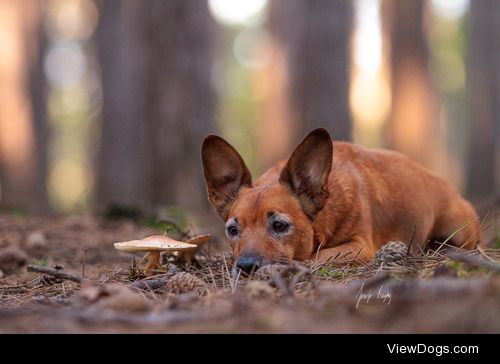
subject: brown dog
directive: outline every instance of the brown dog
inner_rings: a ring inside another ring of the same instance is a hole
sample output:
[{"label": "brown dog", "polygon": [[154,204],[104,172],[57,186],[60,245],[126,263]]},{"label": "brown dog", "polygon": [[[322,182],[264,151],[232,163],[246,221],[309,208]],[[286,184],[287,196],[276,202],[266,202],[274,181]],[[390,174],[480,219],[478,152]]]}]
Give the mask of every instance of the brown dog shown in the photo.
[{"label": "brown dog", "polygon": [[247,272],[274,261],[284,259],[302,260],[317,259],[324,262],[341,257],[347,257],[364,262],[371,260],[378,249],[388,241],[409,242],[414,235],[412,250],[417,253],[429,240],[446,238],[455,232],[451,241],[453,245],[471,249],[476,247],[479,239],[479,223],[475,209],[448,183],[403,155],[392,151],[367,149],[347,142],[333,142],[325,129],[316,129],[296,148],[289,160],[277,163],[253,183],[249,171],[238,152],[222,138],[212,135],[206,136],[202,148],[202,158],[210,203],[226,222],[226,233],[232,247],[237,267]]}]

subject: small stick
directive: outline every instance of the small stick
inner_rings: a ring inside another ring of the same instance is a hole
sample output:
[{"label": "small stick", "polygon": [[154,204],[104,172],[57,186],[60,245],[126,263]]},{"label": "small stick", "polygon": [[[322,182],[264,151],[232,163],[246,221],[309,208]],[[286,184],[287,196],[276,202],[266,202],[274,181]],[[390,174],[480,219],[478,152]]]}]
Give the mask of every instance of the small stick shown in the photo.
[{"label": "small stick", "polygon": [[405,255],[410,256],[410,253],[412,245],[414,241],[416,235],[416,231],[417,227],[415,224],[414,227],[412,235],[408,246],[407,253],[407,254]]},{"label": "small stick", "polygon": [[496,272],[500,272],[500,264],[495,262],[489,261],[483,258],[477,256],[464,254],[460,252],[456,251],[451,251],[444,255],[453,260],[461,262],[475,266],[485,268],[492,270]]},{"label": "small stick", "polygon": [[82,265],[82,273],[81,275],[83,280],[85,277],[86,262],[87,258],[87,248],[85,248],[84,251],[84,255]]},{"label": "small stick", "polygon": [[83,279],[82,278],[65,272],[61,272],[61,270],[58,270],[46,267],[32,265],[28,265],[30,266],[27,266],[27,271],[30,272],[36,272],[41,273],[48,274],[61,279],[73,281],[78,283],[82,283]]},{"label": "small stick", "polygon": [[494,259],[487,255],[485,251],[479,246],[478,245],[477,249],[481,254],[484,257],[491,262],[496,263],[497,263]]}]

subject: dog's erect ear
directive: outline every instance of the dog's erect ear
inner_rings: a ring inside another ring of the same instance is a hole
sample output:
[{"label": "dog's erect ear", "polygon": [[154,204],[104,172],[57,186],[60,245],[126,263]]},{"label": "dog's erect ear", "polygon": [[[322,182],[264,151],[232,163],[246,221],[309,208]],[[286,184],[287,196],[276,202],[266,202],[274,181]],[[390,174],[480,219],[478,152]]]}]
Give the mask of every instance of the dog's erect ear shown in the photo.
[{"label": "dog's erect ear", "polygon": [[305,213],[312,219],[324,206],[329,194],[327,185],[332,163],[333,150],[331,137],[325,129],[314,129],[302,142],[295,150],[280,175],[280,183],[287,185],[298,199]]},{"label": "dog's erect ear", "polygon": [[250,173],[239,153],[228,143],[223,139],[214,135],[210,135],[205,138],[202,147],[202,157],[204,172],[208,193],[208,199],[215,209],[224,220],[227,219],[231,206],[238,193],[239,189],[243,186],[250,187],[252,182]]}]

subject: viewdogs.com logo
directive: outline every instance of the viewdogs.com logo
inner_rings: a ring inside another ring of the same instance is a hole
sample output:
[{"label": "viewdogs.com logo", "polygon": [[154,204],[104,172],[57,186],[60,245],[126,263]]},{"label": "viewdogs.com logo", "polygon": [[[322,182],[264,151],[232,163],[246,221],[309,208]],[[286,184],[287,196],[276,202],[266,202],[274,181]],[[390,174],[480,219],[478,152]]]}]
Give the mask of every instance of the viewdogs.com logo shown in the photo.
[{"label": "viewdogs.com logo", "polygon": [[479,354],[479,346],[455,346],[451,348],[446,345],[427,345],[425,344],[409,345],[387,344],[387,347],[390,354],[433,354],[439,357],[445,354]]}]

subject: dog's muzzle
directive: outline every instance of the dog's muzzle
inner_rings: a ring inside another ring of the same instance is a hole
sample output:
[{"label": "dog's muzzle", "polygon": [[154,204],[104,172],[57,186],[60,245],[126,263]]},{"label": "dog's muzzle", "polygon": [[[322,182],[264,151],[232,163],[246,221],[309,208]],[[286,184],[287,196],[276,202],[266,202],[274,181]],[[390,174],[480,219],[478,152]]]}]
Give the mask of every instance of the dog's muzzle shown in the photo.
[{"label": "dog's muzzle", "polygon": [[240,270],[247,274],[252,274],[263,265],[263,258],[259,254],[255,253],[246,253],[240,256],[239,256],[235,264],[236,270]]}]

